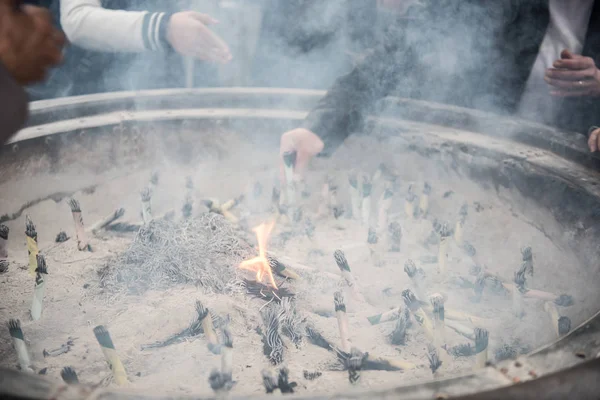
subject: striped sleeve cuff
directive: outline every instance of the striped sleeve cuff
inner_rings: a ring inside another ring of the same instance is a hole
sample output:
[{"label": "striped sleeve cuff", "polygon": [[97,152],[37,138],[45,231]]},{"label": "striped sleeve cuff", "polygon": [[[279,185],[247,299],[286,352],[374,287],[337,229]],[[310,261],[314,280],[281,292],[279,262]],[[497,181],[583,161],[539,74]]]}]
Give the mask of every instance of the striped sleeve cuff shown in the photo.
[{"label": "striped sleeve cuff", "polygon": [[167,30],[172,14],[170,13],[161,12],[157,13],[145,13],[142,28],[142,35],[145,48],[152,51],[166,51],[173,50],[167,39]]}]

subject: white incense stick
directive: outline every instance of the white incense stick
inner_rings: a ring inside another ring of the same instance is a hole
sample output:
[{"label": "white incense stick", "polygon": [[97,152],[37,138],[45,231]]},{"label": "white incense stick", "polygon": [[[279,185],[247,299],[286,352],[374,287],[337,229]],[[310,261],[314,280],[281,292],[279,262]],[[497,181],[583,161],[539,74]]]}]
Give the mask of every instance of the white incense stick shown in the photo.
[{"label": "white incense stick", "polygon": [[362,177],[362,182],[361,188],[362,200],[361,207],[362,211],[361,216],[362,223],[367,226],[370,222],[371,200],[372,188],[372,184],[371,180],[368,175],[364,174]]},{"label": "white incense stick", "polygon": [[35,226],[32,221],[28,215],[26,215],[26,239],[28,252],[29,262],[29,272],[31,276],[35,276],[35,271],[37,268],[37,256],[39,252],[38,247],[37,238],[37,234]]},{"label": "white incense stick", "polygon": [[223,344],[221,354],[221,372],[225,379],[230,382],[232,381],[233,361],[233,338],[231,333],[228,327],[224,326],[222,330],[222,340]]},{"label": "white incense stick", "polygon": [[400,252],[401,250],[402,235],[402,231],[400,223],[396,221],[389,224],[388,233],[390,245],[389,251],[394,252]]},{"label": "white incense stick", "polygon": [[43,275],[48,274],[47,270],[47,266],[43,255],[39,254],[37,256],[37,265],[33,299],[30,312],[31,312],[31,318],[35,321],[40,319],[42,314],[43,306],[43,300],[45,293],[45,281]]},{"label": "white incense stick", "polygon": [[352,171],[348,174],[349,190],[350,196],[352,217],[355,219],[361,219],[361,191],[359,187],[358,176],[357,171]]},{"label": "white incense stick", "polygon": [[376,229],[372,227],[368,229],[368,235],[367,240],[369,248],[370,254],[371,259],[374,266],[378,267],[382,267],[384,264],[384,260],[380,251],[379,240]]},{"label": "white incense stick", "polygon": [[489,334],[487,330],[482,328],[474,328],[475,340],[476,362],[476,368],[480,369],[485,367],[487,363],[488,359],[488,350]]},{"label": "white incense stick", "polygon": [[443,364],[439,356],[438,350],[439,348],[433,345],[428,344],[428,349],[427,356],[430,364],[430,368],[432,372],[434,379],[439,379],[440,375],[440,368]]},{"label": "white incense stick", "polygon": [[335,311],[338,324],[339,334],[340,332],[341,349],[346,352],[350,352],[351,348],[351,344],[349,338],[349,329],[348,318],[346,312],[346,307],[342,291],[336,291],[334,294],[334,299]]},{"label": "white incense stick", "polygon": [[114,211],[94,224],[89,230],[94,234],[97,234],[103,229],[114,222],[122,217],[125,213],[125,208],[119,208]]},{"label": "white incense stick", "polygon": [[359,291],[354,278],[352,274],[347,260],[342,250],[336,250],[334,253],[334,258],[338,267],[340,270],[343,278],[357,300],[362,301],[366,301],[362,295]]},{"label": "white incense stick", "polygon": [[214,354],[219,354],[221,351],[221,347],[219,343],[209,311],[200,301],[196,301],[196,309],[198,316],[198,320],[200,320],[202,325],[205,336],[208,342],[207,346],[210,351]]},{"label": "white incense stick", "polygon": [[294,171],[296,162],[297,154],[294,150],[290,152],[287,152],[282,155],[284,166],[284,172],[286,184],[286,198],[288,210],[288,217],[292,222],[295,213],[296,203],[296,183],[294,177]]},{"label": "white incense stick", "polygon": [[388,226],[388,219],[389,211],[391,207],[394,193],[391,182],[385,182],[383,191],[379,202],[378,223],[377,227],[380,232],[385,232]]},{"label": "white incense stick", "polygon": [[69,204],[72,212],[72,216],[74,221],[76,234],[77,238],[77,242],[78,250],[83,251],[92,251],[88,241],[82,217],[81,207],[78,201],[74,199],[70,199]]},{"label": "white incense stick", "polygon": [[429,183],[425,182],[419,203],[419,210],[421,217],[423,217],[427,216],[429,208],[429,198],[431,191],[431,187]]},{"label": "white incense stick", "polygon": [[427,315],[422,308],[420,303],[414,294],[410,289],[407,289],[402,292],[402,296],[404,300],[406,305],[411,312],[415,317],[417,321],[422,327],[425,333],[429,340],[434,341],[433,328],[433,324],[430,319]]},{"label": "white incense stick", "polygon": [[445,324],[445,318],[444,299],[442,295],[438,294],[434,294],[430,296],[430,301],[432,305],[433,309],[434,333],[434,343],[437,348],[441,348],[445,347],[446,343]]},{"label": "white incense stick", "polygon": [[513,311],[514,315],[518,318],[522,318],[524,314],[523,301],[523,294],[526,292],[524,270],[520,269],[514,274],[514,286],[515,290],[512,291],[513,305]]},{"label": "white incense stick", "polygon": [[462,246],[464,241],[463,228],[466,221],[466,218],[468,214],[468,205],[464,204],[461,208],[459,213],[459,217],[455,225],[454,238],[458,246]]},{"label": "white incense stick", "polygon": [[571,326],[571,320],[567,317],[561,316],[555,303],[551,302],[545,302],[544,307],[545,310],[548,314],[551,320],[552,325],[557,338],[559,338],[565,335],[570,332]]},{"label": "white incense stick", "polygon": [[148,225],[153,219],[152,214],[151,201],[152,193],[149,188],[145,188],[140,194],[141,195],[142,209],[142,217],[144,225]]},{"label": "white incense stick", "polygon": [[440,231],[440,239],[438,257],[439,272],[442,277],[445,278],[447,274],[448,243],[451,233],[447,225],[448,224],[442,224]]},{"label": "white incense stick", "polygon": [[23,331],[22,332],[20,321],[14,319],[10,319],[8,324],[9,332],[13,342],[13,345],[17,354],[18,359],[21,370],[32,373],[34,372],[33,368],[27,347],[25,341]]},{"label": "white incense stick", "polygon": [[414,204],[417,197],[416,196],[413,192],[413,188],[410,184],[408,191],[408,192],[405,198],[405,202],[404,206],[405,212],[406,215],[409,220],[413,219],[415,214],[415,204]]},{"label": "white incense stick", "polygon": [[105,359],[109,365],[115,381],[119,385],[123,385],[128,383],[127,375],[123,365],[117,353],[109,333],[104,326],[101,325],[94,328],[94,333],[104,355]]},{"label": "white incense stick", "polygon": [[423,283],[425,276],[425,274],[423,270],[417,267],[413,260],[409,259],[405,262],[404,269],[405,273],[407,274],[413,283],[417,295],[419,300],[425,300],[425,293],[423,289]]}]

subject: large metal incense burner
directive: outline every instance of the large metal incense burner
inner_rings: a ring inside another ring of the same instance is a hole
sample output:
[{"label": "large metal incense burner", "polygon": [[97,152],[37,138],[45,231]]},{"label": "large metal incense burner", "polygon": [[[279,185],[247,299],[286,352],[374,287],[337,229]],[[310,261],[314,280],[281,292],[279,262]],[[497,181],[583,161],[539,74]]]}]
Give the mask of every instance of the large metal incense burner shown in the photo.
[{"label": "large metal incense burner", "polygon": [[[181,129],[194,130],[199,137],[222,127],[241,133],[253,141],[276,145],[282,132],[298,125],[324,92],[301,90],[249,88],[223,88],[219,89],[170,90],[100,94],[32,103],[29,125],[0,150],[0,183],[38,176],[57,175],[74,167],[98,180],[59,179],[38,189],[32,198],[20,198],[21,209],[5,210],[5,219],[17,218],[30,206],[57,195],[64,197],[102,181],[104,171],[115,165],[130,170],[154,164],[158,155],[184,162],[204,152],[192,137],[178,135]],[[587,283],[590,287],[600,285],[600,158],[590,154],[581,135],[560,131],[544,126],[476,111],[405,99],[389,98],[380,103],[378,116],[367,119],[364,132],[378,138],[393,138],[404,149],[495,193],[526,217],[555,244],[576,254],[571,273],[589,276]],[[468,399],[506,399],[595,398],[600,391],[600,313],[589,308],[584,322],[556,341],[515,359],[497,362],[459,377],[426,381],[419,384],[403,383],[401,374],[396,388],[366,391],[292,395],[301,398],[391,398],[426,399],[454,397]],[[93,388],[68,384],[35,374],[5,368],[0,370],[0,397],[17,399],[78,398],[114,399],[176,398],[118,388]],[[537,221],[538,211],[552,215],[555,220],[549,227]],[[162,149],[155,148],[153,139],[163,135]],[[600,306],[600,294],[592,301]]]}]

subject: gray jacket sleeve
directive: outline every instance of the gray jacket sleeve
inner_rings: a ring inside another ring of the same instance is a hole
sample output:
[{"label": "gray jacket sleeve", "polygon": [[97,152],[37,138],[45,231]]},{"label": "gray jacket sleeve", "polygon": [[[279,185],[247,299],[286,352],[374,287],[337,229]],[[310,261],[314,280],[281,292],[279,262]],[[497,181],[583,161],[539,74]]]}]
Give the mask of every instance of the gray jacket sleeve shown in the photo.
[{"label": "gray jacket sleeve", "polygon": [[0,62],[0,140],[3,145],[8,139],[24,126],[28,114],[28,98],[26,92],[13,78],[3,65]]}]

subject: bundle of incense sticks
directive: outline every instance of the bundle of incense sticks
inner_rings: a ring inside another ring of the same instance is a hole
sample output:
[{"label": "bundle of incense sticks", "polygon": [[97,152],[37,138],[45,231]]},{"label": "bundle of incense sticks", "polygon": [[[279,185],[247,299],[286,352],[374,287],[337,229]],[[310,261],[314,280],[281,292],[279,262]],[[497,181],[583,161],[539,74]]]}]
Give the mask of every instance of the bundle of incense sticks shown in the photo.
[{"label": "bundle of incense sticks", "polygon": [[204,306],[200,301],[196,301],[196,309],[198,316],[198,320],[201,324],[206,338],[208,343],[207,344],[208,349],[214,354],[219,354],[221,351],[221,346],[220,346],[216,332],[214,328],[213,321],[212,317],[210,316],[209,309]]},{"label": "bundle of incense sticks", "polygon": [[424,300],[425,298],[425,294],[423,289],[423,285],[425,277],[425,272],[421,268],[417,268],[413,260],[409,259],[405,262],[404,270],[409,277],[413,283],[416,292],[419,299]]},{"label": "bundle of incense sticks", "polygon": [[522,318],[524,314],[523,301],[523,295],[527,290],[525,287],[525,278],[524,271],[520,269],[520,270],[515,272],[514,277],[514,284],[515,290],[512,291],[513,305],[513,309],[514,315],[518,318]]},{"label": "bundle of incense sticks", "polygon": [[557,338],[559,338],[565,335],[570,332],[571,326],[571,321],[568,317],[560,316],[557,306],[552,302],[545,302],[544,307],[545,310],[548,314],[551,320],[553,328]]},{"label": "bundle of incense sticks", "polygon": [[376,229],[371,226],[368,231],[368,235],[367,240],[369,247],[371,259],[374,266],[378,267],[382,267],[384,264],[384,260],[380,252],[379,245],[378,246],[379,240]]},{"label": "bundle of incense sticks", "polygon": [[430,296],[430,301],[433,308],[434,334],[434,343],[436,348],[444,348],[446,344],[445,325],[445,316],[444,299],[442,295],[438,294],[434,294]]},{"label": "bundle of incense sticks", "polygon": [[404,308],[400,313],[400,316],[397,321],[393,330],[389,335],[390,341],[393,345],[402,345],[406,344],[406,333],[411,324],[410,316],[408,308]]},{"label": "bundle of incense sticks", "polygon": [[267,394],[274,394],[279,395],[282,393],[281,392],[278,386],[277,379],[272,375],[270,371],[269,371],[265,369],[261,371],[261,372],[263,384],[265,388]]},{"label": "bundle of incense sticks", "polygon": [[34,290],[34,294],[30,311],[32,320],[36,321],[40,319],[42,313],[43,305],[43,300],[45,293],[45,283],[43,275],[48,274],[46,262],[42,254],[37,254],[37,263],[35,285]]},{"label": "bundle of incense sticks", "polygon": [[350,195],[352,217],[355,219],[361,219],[362,215],[361,214],[361,191],[359,187],[358,177],[358,173],[354,170],[348,174],[349,191]]},{"label": "bundle of incense sticks", "polygon": [[26,215],[26,237],[27,245],[29,260],[29,272],[31,276],[35,276],[35,271],[37,268],[37,256],[39,252],[38,247],[37,238],[37,234],[35,226],[28,215]]},{"label": "bundle of incense sticks", "polygon": [[406,305],[417,321],[423,328],[424,331],[429,340],[434,341],[433,329],[433,325],[431,321],[427,315],[422,308],[420,303],[414,294],[410,289],[407,289],[402,292],[402,296]]},{"label": "bundle of incense sticks", "polygon": [[361,371],[363,368],[366,360],[368,356],[368,353],[364,353],[356,348],[352,348],[348,356],[344,359],[345,363],[345,367],[347,368],[349,376],[349,380],[351,384],[356,384],[359,380],[361,375]]},{"label": "bundle of incense sticks", "polygon": [[371,179],[368,175],[364,174],[362,175],[361,189],[362,200],[361,207],[361,219],[363,224],[367,226],[369,225],[370,219],[371,205],[371,201],[372,187],[373,187]]},{"label": "bundle of incense sticks", "polygon": [[335,310],[340,336],[341,345],[341,349],[345,352],[350,352],[351,348],[351,344],[349,338],[349,327],[348,318],[346,312],[346,307],[342,291],[338,291],[334,293],[334,300]]},{"label": "bundle of incense sticks", "polygon": [[9,234],[9,227],[3,224],[0,224],[0,258],[4,258],[8,257],[7,246],[7,242]]},{"label": "bundle of incense sticks", "polygon": [[69,199],[69,205],[71,210],[76,232],[78,250],[83,251],[91,251],[91,247],[88,241],[82,217],[81,207],[78,201],[74,199]]},{"label": "bundle of incense sticks", "polygon": [[145,188],[140,192],[142,207],[142,220],[145,225],[149,224],[153,220],[152,214],[151,201],[152,193],[149,188]]},{"label": "bundle of incense sticks", "polygon": [[21,327],[20,320],[10,319],[8,325],[9,333],[12,339],[14,347],[18,357],[19,365],[22,371],[30,372],[33,373],[34,371],[31,362],[29,354],[25,341],[24,335]]},{"label": "bundle of incense sticks", "polygon": [[364,298],[358,289],[354,278],[352,274],[347,260],[342,250],[336,250],[334,253],[334,258],[339,269],[340,269],[342,276],[356,299],[360,301],[364,301]]},{"label": "bundle of incense sticks", "polygon": [[288,217],[293,221],[293,216],[295,212],[296,202],[296,185],[294,173],[295,166],[297,157],[297,153],[294,151],[289,152],[285,152],[282,156],[284,165],[284,172],[286,184],[286,197],[288,209]]},{"label": "bundle of incense sticks", "polygon": [[409,220],[415,217],[415,202],[417,198],[417,197],[413,192],[413,186],[411,185],[410,184],[407,194],[405,198],[405,207],[404,205],[405,213],[406,215]]},{"label": "bundle of incense sticks", "polygon": [[438,379],[440,372],[440,367],[442,366],[442,362],[439,356],[437,347],[430,344],[428,344],[428,349],[427,356],[434,379]]},{"label": "bundle of incense sticks", "polygon": [[94,234],[98,234],[100,231],[119,219],[125,214],[125,208],[119,208],[114,211],[94,224],[89,230]]},{"label": "bundle of incense sticks", "polygon": [[389,224],[388,230],[388,234],[390,243],[390,252],[400,252],[401,250],[402,235],[402,231],[400,223],[395,221]]},{"label": "bundle of incense sticks", "polygon": [[454,238],[458,246],[462,246],[463,242],[464,242],[463,229],[468,213],[468,205],[464,204],[461,208],[459,212],[459,217],[455,225]]},{"label": "bundle of incense sticks", "polygon": [[61,371],[61,376],[64,382],[70,385],[79,384],[79,380],[76,371],[71,367],[64,367]]},{"label": "bundle of incense sticks", "polygon": [[438,258],[439,272],[444,278],[447,274],[448,242],[451,235],[451,232],[447,224],[443,223],[440,229],[440,240]]},{"label": "bundle of incense sticks", "polygon": [[273,272],[283,277],[297,280],[301,277],[295,272],[279,261],[275,258],[271,256],[267,255],[267,259],[270,267]]},{"label": "bundle of incense sticks", "polygon": [[533,260],[532,249],[529,245],[521,249],[522,259],[522,266],[521,268],[525,271],[525,275],[528,276],[528,287],[535,287],[534,278],[534,271]]},{"label": "bundle of incense sticks", "polygon": [[384,189],[382,193],[379,201],[379,205],[378,222],[377,227],[380,232],[384,232],[388,226],[388,219],[389,211],[391,207],[394,194],[392,182],[384,182]]},{"label": "bundle of incense sticks", "polygon": [[105,327],[101,325],[94,328],[94,334],[100,346],[105,358],[111,369],[115,382],[119,385],[123,385],[128,383],[127,375],[123,365],[117,353],[114,345],[109,333]]},{"label": "bundle of incense sticks", "polygon": [[261,316],[265,330],[264,332],[260,331],[262,334],[263,348],[263,352],[274,366],[275,365],[280,364],[283,360],[284,347],[280,332],[280,324],[278,311],[275,307],[267,306],[260,311]]},{"label": "bundle of incense sticks", "polygon": [[485,367],[488,359],[488,350],[489,334],[487,330],[482,328],[475,328],[474,332],[475,336],[476,367],[481,368]]},{"label": "bundle of incense sticks", "polygon": [[427,216],[429,208],[429,197],[432,189],[429,183],[425,182],[419,203],[419,211],[421,216],[423,217]]}]

